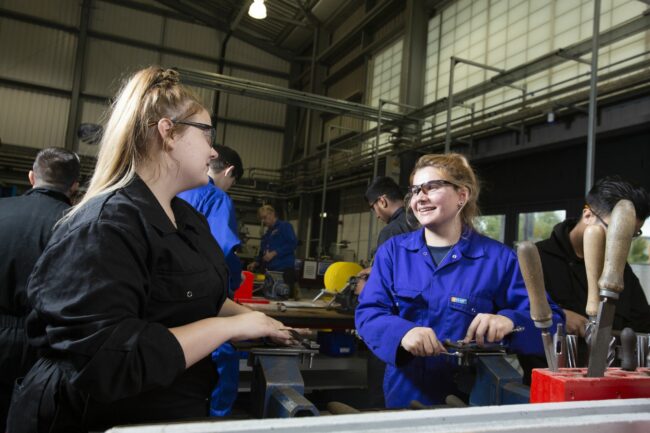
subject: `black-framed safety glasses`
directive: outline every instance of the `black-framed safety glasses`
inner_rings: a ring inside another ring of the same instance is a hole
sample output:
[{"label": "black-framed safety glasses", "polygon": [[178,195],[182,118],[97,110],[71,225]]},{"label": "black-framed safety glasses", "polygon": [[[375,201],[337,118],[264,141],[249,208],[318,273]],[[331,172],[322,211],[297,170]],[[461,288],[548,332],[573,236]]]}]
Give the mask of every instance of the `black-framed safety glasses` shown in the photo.
[{"label": "black-framed safety glasses", "polygon": [[[607,229],[608,229],[608,223],[606,223],[602,217],[597,213],[587,204],[586,206],[585,204],[585,208],[590,210],[593,215],[596,216],[597,220]],[[640,229],[633,234],[633,238],[635,238],[640,237],[643,233],[641,229]]]},{"label": "black-framed safety glasses", "polygon": [[458,186],[454,183],[443,179],[439,179],[437,180],[431,180],[427,182],[423,183],[419,185],[414,185],[410,186],[408,192],[413,196],[417,196],[421,190],[426,194],[434,192],[445,186]]},{"label": "black-framed safety glasses", "polygon": [[187,121],[182,121],[170,119],[174,124],[179,124],[196,127],[202,131],[211,146],[215,146],[216,134],[216,128],[209,124]]}]

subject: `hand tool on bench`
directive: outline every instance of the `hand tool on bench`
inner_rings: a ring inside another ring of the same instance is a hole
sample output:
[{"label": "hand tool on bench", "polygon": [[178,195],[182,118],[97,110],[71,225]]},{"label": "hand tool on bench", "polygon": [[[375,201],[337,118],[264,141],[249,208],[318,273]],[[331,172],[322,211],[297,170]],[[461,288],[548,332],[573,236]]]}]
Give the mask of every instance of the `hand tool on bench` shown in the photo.
[{"label": "hand tool on bench", "polygon": [[624,287],[623,278],[624,270],[635,228],[636,218],[634,206],[629,200],[620,200],[613,209],[606,235],[605,255],[603,271],[598,283],[601,300],[599,306],[597,318],[597,325],[593,331],[587,377],[602,377],[607,367],[607,354],[611,336],[617,300]]},{"label": "hand tool on bench", "polygon": [[541,261],[538,250],[534,243],[527,241],[522,241],[517,248],[517,254],[522,275],[528,292],[530,303],[530,313],[536,327],[541,329],[541,333],[547,362],[548,366],[551,371],[557,371],[557,366],[552,338],[549,331],[552,326],[552,312],[547,299],[543,277]]},{"label": "hand tool on bench", "polygon": [[598,224],[593,224],[586,227],[583,236],[583,249],[585,266],[587,279],[588,295],[586,307],[585,311],[589,319],[585,331],[585,339],[589,348],[596,323],[599,303],[600,301],[599,295],[598,282],[603,270],[606,233],[604,228]]}]

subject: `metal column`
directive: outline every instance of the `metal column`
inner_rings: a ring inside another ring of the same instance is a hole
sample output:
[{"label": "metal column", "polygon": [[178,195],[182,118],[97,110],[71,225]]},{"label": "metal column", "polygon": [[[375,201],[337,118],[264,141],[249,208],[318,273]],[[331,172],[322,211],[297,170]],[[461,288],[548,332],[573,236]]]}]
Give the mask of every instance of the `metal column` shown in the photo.
[{"label": "metal column", "polygon": [[588,129],[587,144],[586,167],[585,190],[585,196],[590,191],[594,179],[596,128],[597,100],[597,85],[599,38],[600,4],[600,0],[594,0],[593,32],[592,37],[591,75],[590,82],[589,108],[588,117]]},{"label": "metal column", "polygon": [[79,114],[81,88],[83,83],[83,74],[90,16],[91,6],[92,0],[84,0],[81,7],[80,26],[77,43],[74,68],[73,79],[66,131],[66,136],[65,145],[68,150],[78,151],[78,142],[76,138],[77,125]]}]

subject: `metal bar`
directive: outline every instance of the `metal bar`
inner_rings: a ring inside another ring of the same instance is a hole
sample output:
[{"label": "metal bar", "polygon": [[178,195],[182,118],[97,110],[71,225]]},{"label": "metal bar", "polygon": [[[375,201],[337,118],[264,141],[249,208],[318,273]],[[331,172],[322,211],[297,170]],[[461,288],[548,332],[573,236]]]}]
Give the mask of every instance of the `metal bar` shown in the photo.
[{"label": "metal bar", "polygon": [[323,185],[321,197],[321,203],[320,220],[317,257],[321,257],[323,254],[322,244],[324,227],[326,196],[327,184],[327,180],[329,160],[331,133],[333,125],[329,125],[327,137],[325,158],[323,162],[324,166],[323,173]]},{"label": "metal bar", "polygon": [[76,132],[79,115],[80,101],[80,96],[82,84],[89,24],[92,0],[84,0],[81,6],[80,23],[75,58],[72,87],[67,121],[65,145],[68,150],[78,151],[78,142],[76,139]]},{"label": "metal bar", "polygon": [[452,56],[450,60],[450,72],[449,81],[447,102],[446,125],[445,145],[444,150],[445,153],[449,153],[451,145],[451,118],[454,101],[453,88],[454,75],[454,71],[456,64],[456,58]]},{"label": "metal bar", "polygon": [[585,188],[585,195],[587,195],[593,184],[595,164],[596,124],[597,97],[598,61],[599,39],[600,8],[601,4],[600,0],[594,0],[594,13],[593,22],[591,70],[589,102],[588,125]]},{"label": "metal bar", "polygon": [[[238,94],[306,108],[310,108],[325,112],[372,120],[377,120],[376,108],[362,104],[337,99],[264,83],[212,73],[198,71],[182,68],[177,68],[184,83]],[[419,119],[410,117],[390,111],[384,111],[381,116],[387,120],[404,122],[409,121],[418,121]]]}]

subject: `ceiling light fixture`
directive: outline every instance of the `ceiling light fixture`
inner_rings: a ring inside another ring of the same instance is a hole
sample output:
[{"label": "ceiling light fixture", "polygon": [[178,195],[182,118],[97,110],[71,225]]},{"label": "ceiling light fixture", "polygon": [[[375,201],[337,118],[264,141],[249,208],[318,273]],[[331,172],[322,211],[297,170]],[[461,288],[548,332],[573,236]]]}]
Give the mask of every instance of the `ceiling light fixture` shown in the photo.
[{"label": "ceiling light fixture", "polygon": [[254,0],[250,6],[248,12],[249,16],[255,19],[265,19],[267,16],[267,12],[266,7],[263,0]]}]

